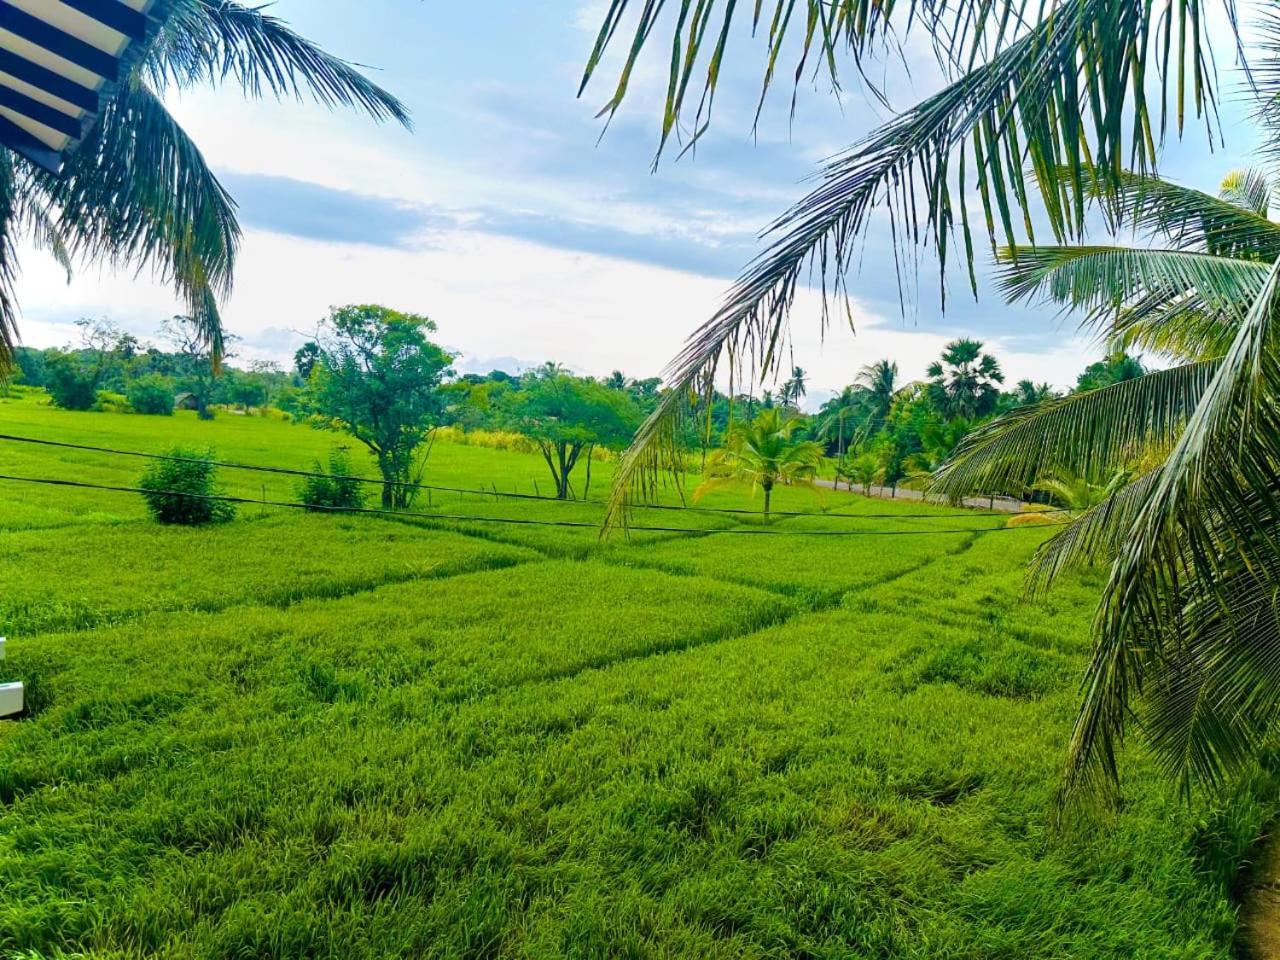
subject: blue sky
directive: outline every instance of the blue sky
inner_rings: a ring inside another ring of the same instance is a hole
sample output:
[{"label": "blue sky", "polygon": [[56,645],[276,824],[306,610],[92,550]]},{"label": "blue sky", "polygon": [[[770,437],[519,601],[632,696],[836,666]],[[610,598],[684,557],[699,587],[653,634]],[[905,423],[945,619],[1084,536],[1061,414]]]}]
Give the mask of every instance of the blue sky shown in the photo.
[{"label": "blue sky", "polygon": [[[826,91],[803,87],[792,119],[784,83],[751,137],[762,49],[745,38],[734,49],[716,106],[716,122],[693,158],[671,155],[652,173],[664,74],[660,48],[641,66],[629,101],[605,133],[594,112],[607,95],[611,73],[576,100],[576,86],[599,18],[599,0],[494,0],[478,16],[470,4],[368,0],[357,5],[280,0],[271,11],[335,53],[376,68],[373,75],[405,100],[414,114],[414,133],[300,104],[247,103],[233,90],[191,93],[170,102],[239,202],[246,235],[235,293],[226,307],[227,323],[243,339],[242,356],[286,358],[332,304],[371,300],[431,315],[465,370],[560,360],[584,372],[655,375],[759,246],[756,233],[802,194],[818,162],[867,131],[886,115],[852,86],[838,102]],[[821,334],[812,297],[799,303],[793,327],[795,361],[810,370],[817,395],[851,380],[860,365],[886,355],[897,357],[906,375],[916,376],[947,339],[962,334],[988,339],[1011,375],[1067,384],[1094,349],[1049,308],[1006,307],[985,283],[975,304],[961,275],[953,277],[945,315],[939,308],[935,265],[924,260],[904,315],[884,222],[870,231],[853,289],[857,336],[837,328]],[[177,306],[151,278],[81,271],[70,286],[28,253],[23,289],[27,343],[65,342],[71,321],[84,314],[108,315],[146,336]],[[1249,154],[1251,134],[1240,108],[1226,111],[1229,151],[1209,155],[1201,132],[1168,152],[1164,173],[1206,189]],[[895,105],[904,106],[928,91],[929,63],[923,54],[912,64],[917,86],[895,81],[889,91]]]}]

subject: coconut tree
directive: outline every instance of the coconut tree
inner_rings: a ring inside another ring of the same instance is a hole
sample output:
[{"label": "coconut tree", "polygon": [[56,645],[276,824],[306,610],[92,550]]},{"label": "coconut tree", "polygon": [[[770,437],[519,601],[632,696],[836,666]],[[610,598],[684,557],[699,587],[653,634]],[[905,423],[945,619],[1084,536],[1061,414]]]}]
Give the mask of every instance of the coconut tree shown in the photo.
[{"label": "coconut tree", "polygon": [[784,383],[781,393],[781,400],[784,405],[797,406],[807,393],[807,372],[798,366],[794,366],[790,378]]},{"label": "coconut tree", "polygon": [[223,347],[218,301],[230,288],[240,235],[234,202],[207,165],[197,146],[170,114],[161,99],[168,92],[199,86],[237,85],[247,97],[311,97],[327,107],[353,107],[379,120],[409,121],[403,105],[348,64],[292,31],[283,21],[233,0],[176,0],[157,35],[104,104],[92,130],[59,173],[50,173],[8,149],[0,150],[0,371],[9,363],[17,340],[17,248],[24,237],[53,254],[66,269],[79,259],[154,271],[176,288],[216,361]]},{"label": "coconut tree", "polygon": [[[654,473],[677,468],[681,433],[675,421],[690,414],[689,390],[711,391],[726,366],[768,377],[784,362],[787,320],[799,290],[813,281],[823,295],[822,325],[837,311],[866,246],[861,241],[871,223],[886,224],[898,264],[916,261],[908,244],[934,251],[943,269],[956,249],[976,293],[975,251],[984,237],[1011,245],[1045,222],[1058,243],[1080,236],[1087,220],[1086,169],[1095,169],[1104,192],[1120,192],[1126,162],[1141,174],[1152,171],[1165,133],[1182,134],[1185,118],[1198,116],[1214,128],[1218,80],[1211,56],[1210,25],[1229,42],[1238,35],[1234,0],[990,0],[972,4],[939,0],[775,0],[741,4],[733,0],[614,0],[602,7],[602,23],[584,72],[582,90],[603,73],[603,64],[619,64],[616,82],[608,86],[602,113],[612,115],[625,102],[642,56],[655,47],[669,81],[660,117],[659,155],[691,130],[682,147],[690,150],[709,127],[725,63],[748,35],[760,38],[763,80],[759,96],[762,107],[780,75],[799,81],[820,72],[833,91],[843,89],[846,71],[888,101],[871,77],[901,46],[931,39],[942,81],[937,91],[906,107],[827,162],[810,193],[773,223],[760,256],[747,265],[717,311],[693,334],[665,371],[669,390],[616,470],[609,520],[618,520],[632,498],[647,496]],[[1254,72],[1259,85],[1280,80]]]},{"label": "coconut tree", "polygon": [[929,394],[936,408],[949,418],[974,419],[988,415],[995,409],[999,394],[997,385],[1003,382],[1004,376],[995,357],[983,351],[983,343],[969,338],[962,338],[946,344],[940,360],[932,363],[927,371],[930,378]]},{"label": "coconut tree", "polygon": [[732,432],[725,448],[716,452],[708,462],[705,480],[695,492],[695,499],[700,498],[706,491],[735,480],[746,480],[763,492],[763,514],[769,516],[773,489],[779,483],[807,482],[816,476],[822,459],[822,447],[817,442],[796,439],[794,435],[801,424],[800,418],[789,417],[779,407],[762,409],[753,420]]},{"label": "coconut tree", "polygon": [[1065,794],[1108,792],[1118,777],[1117,751],[1139,706],[1145,733],[1169,772],[1184,783],[1217,782],[1250,758],[1280,715],[1280,624],[1273,601],[1280,576],[1280,225],[1267,218],[1271,189],[1263,174],[1244,170],[1227,177],[1217,197],[1136,173],[1124,176],[1124,189],[1103,205],[1115,226],[1139,230],[1140,246],[1065,246],[1012,248],[1001,252],[1004,289],[1013,300],[1041,297],[1082,312],[1084,322],[1123,350],[1136,347],[1161,354],[1173,365],[1015,411],[974,431],[936,478],[933,489],[951,495],[1044,486],[1046,473],[1112,478],[1093,503],[1040,550],[1033,565],[1034,584],[1046,585],[1065,569],[1102,562],[1111,568],[1097,623],[1097,644],[1071,746]]},{"label": "coconut tree", "polygon": [[879,431],[885,422],[894,401],[901,392],[902,388],[898,381],[899,370],[896,363],[888,359],[882,359],[862,368],[855,381],[866,399],[868,416],[862,432],[864,436],[869,436]]}]

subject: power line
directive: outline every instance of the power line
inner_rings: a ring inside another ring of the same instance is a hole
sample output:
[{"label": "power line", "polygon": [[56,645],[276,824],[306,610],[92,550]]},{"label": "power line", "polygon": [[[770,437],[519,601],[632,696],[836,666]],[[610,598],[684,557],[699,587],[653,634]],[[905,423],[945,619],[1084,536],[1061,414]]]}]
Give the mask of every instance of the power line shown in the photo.
[{"label": "power line", "polygon": [[[336,507],[218,494],[197,494],[173,490],[162,490],[110,485],[46,477],[24,477],[0,474],[0,481],[156,496],[169,496],[196,500],[298,509],[319,512],[378,515],[396,518],[417,518],[440,521],[471,522],[600,530],[598,523],[585,521],[545,520],[446,514],[364,507]],[[1000,532],[1035,528],[1028,527],[957,528],[924,530],[792,530],[735,528],[692,528],[630,525],[627,531],[656,532],[689,535],[810,536],[845,537],[889,536],[921,536]],[[1065,525],[1064,521],[1041,525]]]},{"label": "power line", "polygon": [[[333,474],[289,468],[154,453],[4,434],[0,434],[0,440],[42,446],[179,463],[204,463],[223,468],[305,478],[332,478]],[[604,500],[568,500],[538,495],[400,481],[387,481],[382,479],[355,475],[345,475],[341,478],[367,484],[479,496],[556,503],[570,503],[604,505]],[[974,509],[963,512],[926,514],[843,514],[808,511],[771,511],[771,516],[788,517],[818,517],[855,520],[874,519],[969,519],[1000,516],[1001,514]],[[684,511],[713,515],[739,515],[758,516],[761,512],[744,508],[719,508],[664,504],[632,504],[632,508],[665,511]]]}]

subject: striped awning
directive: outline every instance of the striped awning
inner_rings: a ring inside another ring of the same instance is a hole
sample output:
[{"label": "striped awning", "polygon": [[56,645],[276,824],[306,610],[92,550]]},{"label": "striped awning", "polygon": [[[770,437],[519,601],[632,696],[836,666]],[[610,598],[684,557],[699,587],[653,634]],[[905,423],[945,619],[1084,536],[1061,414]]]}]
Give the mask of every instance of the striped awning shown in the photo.
[{"label": "striped awning", "polygon": [[156,29],[163,0],[0,0],[0,143],[56,173],[67,156],[74,151],[92,127],[103,104]]}]

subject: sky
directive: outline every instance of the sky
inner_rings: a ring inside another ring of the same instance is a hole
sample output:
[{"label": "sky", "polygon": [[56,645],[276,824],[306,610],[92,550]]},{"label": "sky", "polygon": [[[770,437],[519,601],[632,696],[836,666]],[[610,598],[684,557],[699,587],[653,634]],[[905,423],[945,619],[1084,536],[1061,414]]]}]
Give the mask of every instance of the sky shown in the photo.
[{"label": "sky", "polygon": [[[803,194],[818,164],[883,121],[889,113],[851,84],[838,99],[828,89],[802,85],[793,117],[785,80],[751,131],[762,64],[762,46],[745,36],[730,50],[711,129],[692,155],[667,154],[654,170],[666,52],[659,43],[637,72],[628,100],[607,128],[596,115],[616,75],[607,71],[579,100],[576,90],[602,14],[600,0],[490,0],[482,17],[468,4],[395,0],[278,0],[268,11],[334,53],[360,64],[411,108],[413,132],[305,103],[248,102],[234,87],[169,96],[168,104],[237,201],[245,233],[233,293],[223,307],[226,326],[240,337],[238,360],[275,359],[286,364],[333,305],[374,302],[432,317],[461,371],[516,370],[554,359],[583,374],[658,375],[689,333],[711,315],[736,274],[760,248],[759,232]],[[976,336],[1000,359],[1010,383],[1025,377],[1066,387],[1101,350],[1052,307],[1004,304],[984,274],[976,302],[959,272],[953,276],[943,312],[936,268],[926,257],[902,300],[886,222],[872,224],[851,282],[853,332],[842,321],[823,331],[815,293],[800,296],[792,320],[792,359],[809,372],[810,407],[853,379],[861,365],[890,356],[906,378],[918,378],[950,338]],[[36,347],[69,343],[78,317],[108,317],[146,340],[180,305],[155,278],[79,265],[71,282],[50,260],[28,249],[19,286],[23,342]],[[1223,110],[1227,148],[1210,153],[1201,128],[1166,152],[1162,174],[1211,191],[1225,171],[1247,161],[1253,142],[1245,106],[1229,101]],[[912,75],[887,84],[892,105],[901,109],[929,91],[930,65],[925,51],[907,48]],[[1222,86],[1234,87],[1227,56]]]}]

